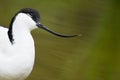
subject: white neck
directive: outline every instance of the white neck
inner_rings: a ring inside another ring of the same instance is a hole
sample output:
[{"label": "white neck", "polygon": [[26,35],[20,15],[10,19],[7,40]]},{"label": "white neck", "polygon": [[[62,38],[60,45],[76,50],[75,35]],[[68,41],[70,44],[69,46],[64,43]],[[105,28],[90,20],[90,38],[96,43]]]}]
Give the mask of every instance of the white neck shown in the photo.
[{"label": "white neck", "polygon": [[[30,52],[35,52],[33,51],[34,49],[34,42],[32,37],[30,33],[30,32],[32,28],[31,26],[34,26],[30,24],[33,23],[32,24],[35,22],[32,22],[33,21],[30,17],[25,14],[22,13],[18,15],[17,16],[14,22],[13,23],[12,29],[12,33],[14,41],[13,42],[13,46],[17,48],[18,49],[22,50],[23,51],[27,51],[26,54]],[[31,19],[31,22],[31,23],[27,23],[30,22]]]},{"label": "white neck", "polygon": [[[11,28],[13,30],[9,31],[13,33],[12,34],[13,40],[14,38],[13,44],[9,44],[11,43],[7,42],[5,46],[6,52],[4,50],[1,54],[0,52],[0,63],[3,63],[0,66],[0,74],[3,74],[1,75],[0,76],[0,80],[23,80],[29,75],[32,70],[34,63],[35,51],[34,46],[34,42],[31,34],[30,31],[35,28],[34,25],[35,27],[35,23],[28,15],[22,13],[18,14],[15,18],[14,23],[13,21]],[[7,40],[7,41],[9,41],[8,37]]]},{"label": "white neck", "polygon": [[11,69],[10,69],[11,71],[9,72],[13,72],[13,74],[17,72],[22,75],[28,76],[28,75],[31,71],[33,67],[35,54],[34,47],[34,41],[30,32],[31,30],[31,24],[24,23],[27,22],[23,19],[26,19],[26,16],[29,20],[29,18],[26,14],[24,17],[22,13],[21,15],[18,15],[13,23],[12,28],[12,33],[14,41],[13,41],[11,54],[13,55],[11,59],[12,59],[11,62],[11,66],[10,64]]}]

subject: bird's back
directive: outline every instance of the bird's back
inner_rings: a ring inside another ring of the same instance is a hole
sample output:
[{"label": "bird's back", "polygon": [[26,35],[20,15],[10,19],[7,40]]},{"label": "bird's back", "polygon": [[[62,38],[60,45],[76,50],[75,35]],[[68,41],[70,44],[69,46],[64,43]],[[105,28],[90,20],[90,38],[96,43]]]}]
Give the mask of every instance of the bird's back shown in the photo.
[{"label": "bird's back", "polygon": [[10,46],[10,42],[7,34],[8,30],[8,28],[5,28],[0,26],[0,53],[1,55],[4,51],[4,54],[8,46],[9,47]]}]

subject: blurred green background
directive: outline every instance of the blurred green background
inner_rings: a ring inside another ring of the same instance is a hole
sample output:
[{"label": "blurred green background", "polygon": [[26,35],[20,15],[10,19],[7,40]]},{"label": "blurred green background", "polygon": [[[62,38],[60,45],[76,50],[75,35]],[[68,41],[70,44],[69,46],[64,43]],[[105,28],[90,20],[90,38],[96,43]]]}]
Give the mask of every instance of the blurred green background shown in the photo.
[{"label": "blurred green background", "polygon": [[36,54],[35,65],[33,70],[31,74],[26,80],[120,80],[120,0],[6,0],[0,0],[0,23],[4,26],[9,26],[10,21],[14,14],[22,8],[24,8],[28,7],[33,8],[39,11],[41,15],[41,23],[53,30],[60,33],[65,34],[81,34],[83,35],[78,37],[72,38],[60,38],[50,34],[49,33],[39,29],[32,31],[32,34],[34,38],[36,49]]}]

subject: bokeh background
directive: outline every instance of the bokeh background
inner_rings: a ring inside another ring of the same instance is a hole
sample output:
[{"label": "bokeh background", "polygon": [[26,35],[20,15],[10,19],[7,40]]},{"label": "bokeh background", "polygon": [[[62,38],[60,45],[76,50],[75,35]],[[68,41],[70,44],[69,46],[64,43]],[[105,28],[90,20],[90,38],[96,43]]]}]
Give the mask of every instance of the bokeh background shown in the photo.
[{"label": "bokeh background", "polygon": [[39,29],[32,31],[32,34],[34,38],[36,50],[36,54],[35,65],[33,70],[31,74],[26,80],[120,80],[120,0],[6,0],[0,0],[0,24],[3,26],[9,26],[10,21],[14,14],[22,8],[26,8],[27,7],[33,8],[39,11],[41,16],[41,23],[53,30],[59,33],[64,34],[81,34],[82,36],[71,38],[62,38],[49,34],[49,33]]}]

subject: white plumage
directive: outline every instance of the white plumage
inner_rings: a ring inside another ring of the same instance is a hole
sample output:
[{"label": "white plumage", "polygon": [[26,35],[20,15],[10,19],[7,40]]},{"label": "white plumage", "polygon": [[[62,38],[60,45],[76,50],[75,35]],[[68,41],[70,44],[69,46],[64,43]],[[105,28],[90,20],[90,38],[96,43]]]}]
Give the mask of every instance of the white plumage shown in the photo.
[{"label": "white plumage", "polygon": [[34,61],[34,53],[35,55],[34,48],[34,42],[32,37],[30,33],[30,31],[34,28],[32,27],[36,28],[35,23],[29,16],[23,13],[21,13],[17,15],[15,20],[13,24],[12,33],[13,31],[12,35],[13,33],[14,40],[13,45],[10,41],[8,35],[8,29],[6,28],[0,27],[0,80],[24,80],[30,73],[33,67]]}]

